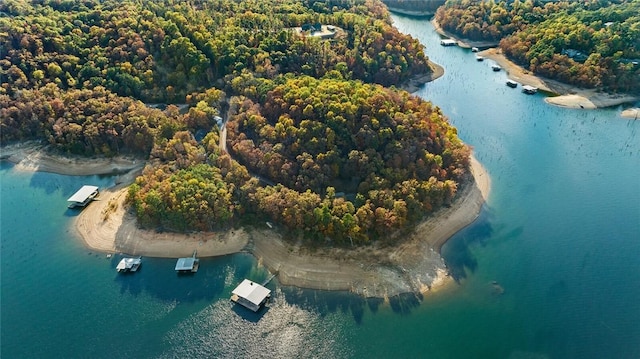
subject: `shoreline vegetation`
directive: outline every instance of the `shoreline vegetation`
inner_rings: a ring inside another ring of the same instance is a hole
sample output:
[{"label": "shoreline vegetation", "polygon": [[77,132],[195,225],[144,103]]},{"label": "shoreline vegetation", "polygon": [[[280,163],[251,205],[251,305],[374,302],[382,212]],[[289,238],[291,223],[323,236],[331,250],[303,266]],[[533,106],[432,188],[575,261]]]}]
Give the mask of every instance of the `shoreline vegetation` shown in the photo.
[{"label": "shoreline vegetation", "polygon": [[313,289],[350,291],[368,297],[386,298],[404,293],[422,293],[439,288],[452,280],[439,253],[441,247],[450,237],[476,220],[490,191],[490,179],[488,173],[476,159],[471,157],[472,175],[462,187],[453,204],[440,210],[416,226],[400,244],[389,247],[379,243],[354,249],[342,248],[311,248],[300,243],[290,243],[284,240],[278,231],[259,224],[252,228],[243,228],[214,232],[199,232],[184,234],[145,230],[138,228],[135,217],[124,204],[128,186],[141,171],[146,162],[139,159],[122,157],[111,159],[96,158],[92,159],[71,158],[47,153],[43,146],[33,142],[3,147],[0,158],[14,163],[17,170],[50,172],[68,175],[119,174],[114,187],[102,190],[98,199],[83,209],[72,225],[73,231],[89,249],[101,252],[171,258],[189,256],[196,248],[200,257],[220,256],[244,251],[253,254],[259,263],[278,275],[281,284]]},{"label": "shoreline vegetation", "polygon": [[[509,78],[523,85],[529,85],[544,91],[556,95],[544,98],[546,103],[553,105],[567,108],[582,109],[592,109],[610,107],[640,101],[640,96],[628,94],[612,94],[599,91],[596,89],[584,89],[557,81],[534,75],[508,59],[504,55],[494,42],[478,42],[465,39],[461,39],[441,28],[435,18],[432,23],[439,34],[456,40],[460,47],[466,48],[477,47],[483,49],[479,54],[494,61],[505,70]],[[630,109],[621,113],[621,116],[627,118],[637,118],[637,113],[638,109]]]}]

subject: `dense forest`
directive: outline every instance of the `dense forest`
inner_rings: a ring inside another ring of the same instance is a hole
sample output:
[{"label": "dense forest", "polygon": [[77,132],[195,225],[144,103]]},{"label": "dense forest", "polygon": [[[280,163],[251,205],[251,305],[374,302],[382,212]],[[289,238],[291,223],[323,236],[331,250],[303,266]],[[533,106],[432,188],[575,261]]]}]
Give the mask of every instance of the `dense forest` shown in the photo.
[{"label": "dense forest", "polygon": [[[386,9],[377,1],[339,1],[334,4],[313,2],[305,5],[292,1],[199,1],[187,3],[169,0],[161,1],[42,1],[8,0],[0,3],[0,101],[2,109],[28,117],[32,107],[47,103],[47,94],[40,90],[52,83],[61,91],[98,91],[97,97],[104,96],[105,92],[146,102],[183,103],[187,94],[215,86],[232,93],[231,80],[245,74],[270,79],[283,74],[306,74],[318,77],[337,71],[344,77],[387,85],[399,85],[412,76],[430,71],[421,46],[416,40],[401,34],[391,26]],[[34,137],[57,141],[57,136],[51,137],[53,123],[61,119],[56,113],[55,120],[37,126],[15,119],[11,127],[3,120],[1,124],[0,139],[3,143]],[[345,29],[333,39],[327,42],[311,36],[301,36],[290,28],[318,21]],[[88,132],[87,124],[70,113],[65,122],[74,122]],[[72,104],[93,113],[104,112],[92,108],[95,104]],[[127,148],[112,146],[101,153],[118,152]],[[79,146],[66,146],[67,151],[83,153]],[[26,101],[22,90],[28,90],[33,101]],[[105,138],[110,134],[100,133]]]},{"label": "dense forest", "polygon": [[211,132],[199,143],[186,131],[177,132],[173,138],[158,145],[151,151],[152,164],[130,189],[130,198],[143,224],[175,230],[194,228],[205,230],[226,226],[240,214],[255,214],[285,226],[293,233],[301,233],[314,238],[361,243],[384,237],[420,219],[453,199],[459,185],[468,175],[469,150],[457,137],[455,129],[448,125],[440,111],[429,103],[401,92],[352,80],[334,79],[316,79],[308,76],[291,78],[281,85],[272,84],[263,100],[243,96],[233,97],[230,106],[231,115],[227,126],[231,156],[220,151],[217,132]]},{"label": "dense forest", "polygon": [[[429,71],[421,45],[415,40],[401,34],[391,25],[384,6],[376,1],[348,1],[299,3],[295,1],[236,1],[224,0],[183,2],[170,0],[158,1],[68,1],[46,0],[38,1],[8,0],[0,3],[0,60],[0,68],[12,88],[35,88],[52,81],[62,89],[103,87],[122,96],[130,96],[148,102],[182,102],[186,94],[213,85],[224,86],[225,80],[246,71],[269,78],[286,73],[305,74],[320,77],[332,70],[345,67],[350,77],[387,86],[400,84],[414,74]],[[343,29],[329,42],[310,36],[300,36],[291,28],[314,23],[328,24]]]},{"label": "dense forest", "polygon": [[[392,26],[387,9],[379,0],[305,1],[284,0],[272,1],[196,0],[192,2],[139,0],[134,1],[98,0],[5,0],[0,5],[0,143],[39,139],[58,152],[85,156],[131,154],[150,159],[141,176],[130,186],[128,199],[142,226],[171,231],[213,230],[253,220],[269,220],[312,238],[361,243],[389,237],[450,201],[467,178],[469,152],[437,107],[394,88],[411,78],[431,71],[421,45],[409,36],[400,33]],[[319,30],[331,32],[328,36],[314,36]]]},{"label": "dense forest", "polygon": [[444,29],[467,39],[478,41],[493,41],[499,44],[505,55],[520,65],[536,74],[586,88],[599,88],[614,92],[640,93],[640,4],[640,0],[617,1],[599,0],[582,2],[568,1],[557,1],[551,2],[534,0],[506,2],[461,0],[448,2],[436,12],[436,19]]}]

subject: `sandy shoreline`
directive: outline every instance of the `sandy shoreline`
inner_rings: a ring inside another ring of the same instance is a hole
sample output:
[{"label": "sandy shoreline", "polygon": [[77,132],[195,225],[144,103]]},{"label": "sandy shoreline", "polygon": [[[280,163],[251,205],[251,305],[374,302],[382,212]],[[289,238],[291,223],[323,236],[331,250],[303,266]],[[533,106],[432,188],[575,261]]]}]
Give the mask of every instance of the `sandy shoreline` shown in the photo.
[{"label": "sandy shoreline", "polygon": [[598,91],[594,89],[583,89],[556,81],[536,76],[523,69],[523,68],[507,59],[498,48],[492,48],[481,52],[480,54],[485,57],[491,59],[500,65],[507,73],[509,78],[522,84],[536,87],[541,90],[560,95],[545,98],[545,102],[554,105],[569,108],[591,109],[609,107],[632,102],[640,101],[640,97],[627,94],[611,94]]},{"label": "sandy shoreline", "polygon": [[196,248],[200,257],[224,255],[244,251],[252,253],[260,263],[276,274],[282,284],[314,289],[351,291],[365,296],[378,297],[388,297],[403,293],[419,292],[423,293],[448,281],[447,271],[439,252],[440,247],[454,234],[474,221],[489,193],[490,181],[488,174],[476,160],[472,158],[472,166],[475,182],[465,188],[452,206],[443,209],[416,227],[407,239],[397,246],[385,248],[374,245],[357,249],[331,248],[312,250],[302,245],[290,243],[284,240],[278,231],[265,227],[236,229],[224,232],[202,232],[190,234],[160,233],[138,228],[134,217],[125,207],[126,187],[121,186],[101,192],[100,200],[92,203],[77,217],[75,225],[78,234],[89,248],[102,252],[173,258],[190,255]]},{"label": "sandy shoreline", "polygon": [[245,251],[252,253],[260,263],[276,274],[282,284],[323,290],[347,290],[369,297],[388,297],[403,293],[422,293],[437,288],[450,281],[445,264],[439,253],[440,247],[455,233],[473,222],[478,216],[482,206],[489,193],[490,179],[483,167],[472,157],[472,171],[475,181],[462,188],[456,200],[450,207],[444,208],[416,227],[401,244],[391,247],[382,247],[378,244],[355,249],[331,248],[313,250],[307,247],[285,241],[277,231],[264,227],[235,229],[222,232],[200,232],[187,234],[161,233],[138,228],[135,218],[124,204],[128,186],[139,172],[143,164],[133,159],[73,159],[46,154],[40,146],[31,144],[3,148],[0,157],[15,163],[18,170],[42,170],[73,175],[86,175],[99,168],[99,173],[112,173],[130,168],[129,172],[123,174],[115,187],[101,190],[99,198],[83,209],[72,224],[73,230],[88,248],[99,252],[173,258],[191,255],[195,249],[200,257],[218,256]]},{"label": "sandy shoreline", "polygon": [[[640,101],[640,96],[628,94],[611,94],[592,89],[584,89],[554,80],[544,78],[533,74],[506,58],[498,47],[498,43],[492,42],[480,42],[457,38],[455,35],[443,30],[435,20],[432,20],[435,30],[440,34],[454,39],[458,42],[458,46],[465,48],[477,47],[481,49],[486,48],[486,50],[480,52],[479,54],[494,61],[506,71],[510,79],[518,82],[523,85],[529,85],[558,96],[546,97],[545,102],[557,106],[569,108],[592,109],[608,107]],[[620,114],[625,118],[634,118],[635,112],[633,115],[627,114]]]}]

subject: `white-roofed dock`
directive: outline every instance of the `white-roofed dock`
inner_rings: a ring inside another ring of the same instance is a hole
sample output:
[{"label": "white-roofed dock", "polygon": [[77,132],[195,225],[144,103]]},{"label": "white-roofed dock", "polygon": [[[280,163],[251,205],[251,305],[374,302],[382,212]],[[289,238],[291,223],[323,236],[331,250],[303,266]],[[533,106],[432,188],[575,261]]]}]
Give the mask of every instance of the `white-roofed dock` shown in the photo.
[{"label": "white-roofed dock", "polygon": [[255,312],[257,312],[260,308],[267,300],[270,297],[271,291],[263,286],[245,278],[232,292],[231,301],[239,304]]},{"label": "white-roofed dock", "polygon": [[454,46],[458,45],[457,41],[452,39],[442,39],[440,42],[441,45],[444,46]]},{"label": "white-roofed dock", "polygon": [[82,207],[86,206],[90,201],[96,198],[99,193],[99,190],[97,186],[85,185],[81,188],[67,200],[69,203],[69,208]]},{"label": "white-roofed dock", "polygon": [[141,257],[134,258],[128,257],[127,258],[123,258],[119,263],[116,268],[118,272],[123,273],[132,272],[136,272],[139,268],[141,264]]},{"label": "white-roofed dock", "polygon": [[175,268],[176,272],[181,273],[194,273],[198,271],[199,265],[199,259],[195,257],[197,253],[195,250],[192,257],[178,258]]}]

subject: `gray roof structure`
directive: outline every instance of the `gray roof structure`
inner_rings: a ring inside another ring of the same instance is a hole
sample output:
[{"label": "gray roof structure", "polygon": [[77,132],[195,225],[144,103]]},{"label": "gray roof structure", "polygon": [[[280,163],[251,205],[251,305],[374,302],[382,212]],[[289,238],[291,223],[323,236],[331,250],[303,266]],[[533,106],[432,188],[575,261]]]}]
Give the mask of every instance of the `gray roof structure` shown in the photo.
[{"label": "gray roof structure", "polygon": [[176,271],[191,271],[193,268],[196,262],[196,258],[192,257],[188,257],[184,258],[179,258],[177,261],[175,268]]}]

